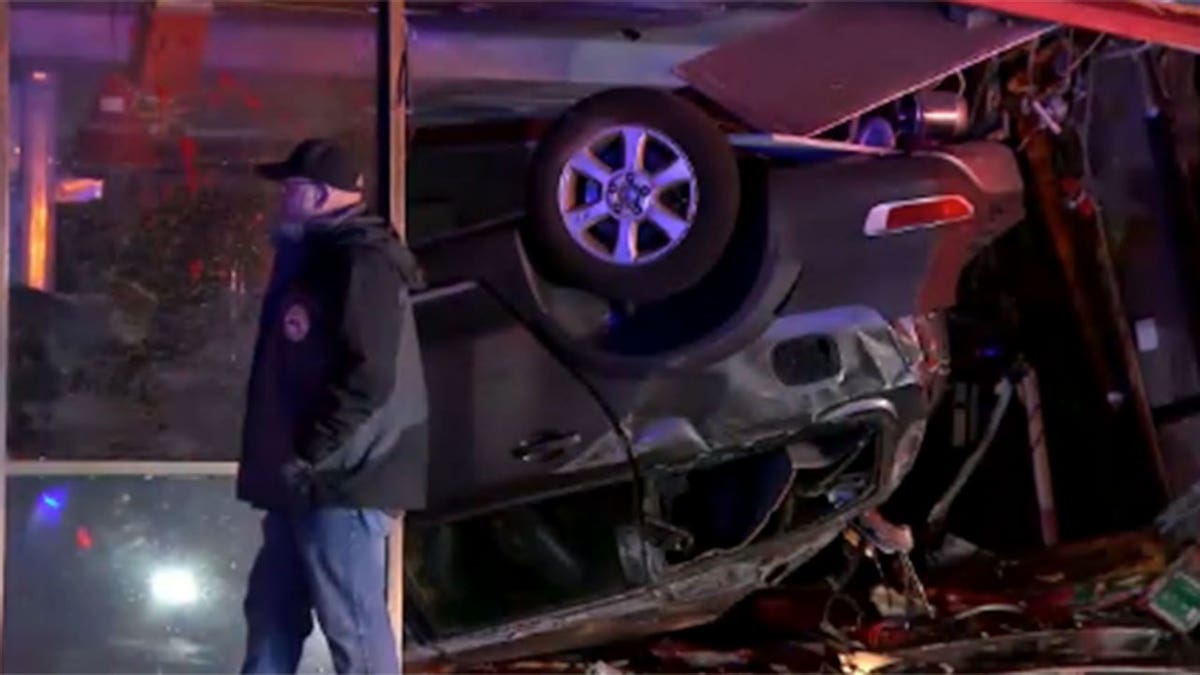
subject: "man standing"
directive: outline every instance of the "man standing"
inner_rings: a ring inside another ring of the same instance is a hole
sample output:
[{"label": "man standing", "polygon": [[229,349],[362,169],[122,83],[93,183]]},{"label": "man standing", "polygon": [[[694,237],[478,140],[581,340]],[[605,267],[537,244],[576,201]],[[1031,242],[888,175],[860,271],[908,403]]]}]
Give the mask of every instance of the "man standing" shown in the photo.
[{"label": "man standing", "polygon": [[386,538],[395,515],[424,505],[426,485],[426,393],[408,290],[420,282],[417,264],[386,221],[363,216],[362,175],[346,151],[327,140],[301,142],[284,162],[260,166],[259,173],[282,184],[281,217],[275,236],[276,258],[263,306],[248,390],[237,496],[264,511],[263,544],[251,571],[245,605],[249,640],[243,673],[294,673],[316,613],[339,673],[399,673],[400,666],[386,604]]}]

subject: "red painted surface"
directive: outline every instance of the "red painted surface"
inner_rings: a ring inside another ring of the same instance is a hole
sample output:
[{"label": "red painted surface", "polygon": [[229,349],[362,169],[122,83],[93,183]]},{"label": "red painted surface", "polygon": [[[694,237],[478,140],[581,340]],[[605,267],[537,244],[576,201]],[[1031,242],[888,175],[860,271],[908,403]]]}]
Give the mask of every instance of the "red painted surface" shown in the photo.
[{"label": "red painted surface", "polygon": [[144,30],[140,43],[141,49],[138,75],[141,85],[150,91],[169,90],[178,94],[190,92],[199,86],[205,43],[211,18],[209,12],[163,9],[150,12],[148,17],[142,25]]},{"label": "red painted surface", "polygon": [[194,196],[199,189],[200,185],[200,178],[196,166],[196,159],[198,152],[198,147],[195,140],[185,136],[180,138],[179,143],[179,152],[184,171],[185,179],[185,185],[189,193]]},{"label": "red painted surface", "polygon": [[116,166],[139,167],[153,165],[155,157],[146,124],[134,110],[137,99],[137,88],[124,74],[114,73],[107,76],[101,83],[95,105],[95,113],[87,125],[82,129],[78,146],[80,157],[87,161],[94,161]]},{"label": "red painted surface", "polygon": [[1179,8],[1146,1],[1076,0],[955,0],[958,4],[989,9],[1002,13],[1068,25],[1131,39],[1151,42],[1200,53],[1200,10]]},{"label": "red painted surface", "polygon": [[217,103],[222,104],[229,100],[233,100],[248,109],[260,113],[263,109],[263,100],[252,91],[245,83],[228,73],[222,73],[218,76],[217,89],[214,96]]}]

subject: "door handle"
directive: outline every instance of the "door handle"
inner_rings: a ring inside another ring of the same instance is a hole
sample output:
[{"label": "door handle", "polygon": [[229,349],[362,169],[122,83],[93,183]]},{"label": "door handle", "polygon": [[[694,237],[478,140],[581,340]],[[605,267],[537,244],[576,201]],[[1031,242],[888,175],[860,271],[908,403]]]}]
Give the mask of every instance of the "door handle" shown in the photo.
[{"label": "door handle", "polygon": [[536,463],[550,462],[559,459],[568,451],[582,442],[582,436],[577,432],[566,432],[548,431],[541,432],[519,444],[510,451],[513,457],[523,462]]}]

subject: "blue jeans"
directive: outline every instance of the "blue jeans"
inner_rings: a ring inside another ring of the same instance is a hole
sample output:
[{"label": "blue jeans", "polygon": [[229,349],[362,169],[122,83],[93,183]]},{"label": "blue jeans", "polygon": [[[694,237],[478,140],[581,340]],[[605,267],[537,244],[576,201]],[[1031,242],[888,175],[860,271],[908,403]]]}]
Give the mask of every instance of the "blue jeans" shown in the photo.
[{"label": "blue jeans", "polygon": [[386,539],[392,519],[380,511],[343,508],[320,508],[300,513],[269,512],[263,520],[263,544],[252,568],[244,607],[248,630],[248,646],[242,673],[296,673],[306,639],[312,631],[314,611],[328,642],[337,673],[400,673],[400,665],[386,604]]}]

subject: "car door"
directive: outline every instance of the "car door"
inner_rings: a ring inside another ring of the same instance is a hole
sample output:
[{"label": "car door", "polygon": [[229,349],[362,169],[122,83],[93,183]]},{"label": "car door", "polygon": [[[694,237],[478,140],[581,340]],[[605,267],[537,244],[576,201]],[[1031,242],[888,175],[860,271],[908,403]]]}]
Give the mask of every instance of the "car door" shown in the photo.
[{"label": "car door", "polygon": [[532,499],[545,491],[570,489],[577,478],[558,470],[589,449],[612,440],[612,428],[598,401],[577,374],[567,368],[512,310],[513,297],[528,291],[519,284],[520,261],[511,234],[497,232],[460,236],[417,252],[432,284],[414,295],[414,309],[420,337],[430,404],[430,515],[436,516],[496,506],[504,502]]}]

